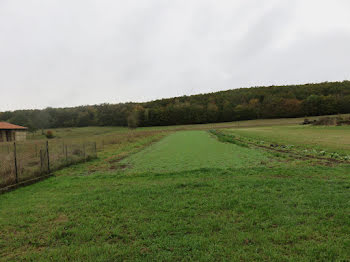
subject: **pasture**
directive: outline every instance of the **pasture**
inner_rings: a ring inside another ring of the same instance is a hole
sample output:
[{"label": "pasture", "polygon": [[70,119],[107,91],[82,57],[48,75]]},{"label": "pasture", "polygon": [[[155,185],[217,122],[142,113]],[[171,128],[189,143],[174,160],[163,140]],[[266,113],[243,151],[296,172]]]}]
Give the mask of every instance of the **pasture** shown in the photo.
[{"label": "pasture", "polygon": [[292,144],[304,148],[314,148],[320,150],[325,150],[346,153],[350,153],[350,126],[312,126],[293,125],[289,126],[262,126],[258,127],[235,129],[230,130],[232,133],[257,140],[262,140],[279,144]]},{"label": "pasture", "polygon": [[[298,158],[286,153],[277,153],[249,144],[222,143],[207,129],[229,127],[222,132],[231,133],[245,141],[262,139],[316,148],[320,146],[350,154],[349,139],[346,127],[307,127],[296,125],[301,120],[277,120],[273,125],[270,121],[235,123],[236,127],[229,124],[154,128],[141,128],[130,133],[125,129],[113,130],[94,128],[61,132],[74,139],[73,132],[85,132],[87,137],[94,132],[101,132],[95,136],[112,136],[113,132],[125,138],[119,143],[111,143],[100,150],[98,159],[65,168],[55,172],[53,177],[41,182],[0,196],[0,261],[26,261],[142,261],[146,260],[169,261],[189,260],[200,261],[222,260],[227,261],[346,261],[350,259],[350,164]],[[339,143],[339,136],[344,142]]]}]

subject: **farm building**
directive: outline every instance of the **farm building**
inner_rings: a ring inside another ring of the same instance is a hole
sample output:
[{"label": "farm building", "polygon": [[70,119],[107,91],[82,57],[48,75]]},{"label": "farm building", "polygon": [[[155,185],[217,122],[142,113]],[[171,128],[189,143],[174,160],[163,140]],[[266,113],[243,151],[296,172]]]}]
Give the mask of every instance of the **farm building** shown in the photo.
[{"label": "farm building", "polygon": [[3,142],[20,141],[24,141],[26,140],[26,136],[27,128],[25,127],[19,126],[4,122],[0,122],[0,143]]}]

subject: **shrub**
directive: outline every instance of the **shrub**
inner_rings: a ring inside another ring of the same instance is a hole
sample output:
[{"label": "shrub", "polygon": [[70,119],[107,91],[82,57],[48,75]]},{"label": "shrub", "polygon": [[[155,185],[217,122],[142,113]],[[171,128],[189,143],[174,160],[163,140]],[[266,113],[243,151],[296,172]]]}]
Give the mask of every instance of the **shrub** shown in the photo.
[{"label": "shrub", "polygon": [[325,125],[329,126],[331,125],[335,126],[335,125],[339,126],[344,125],[350,125],[350,118],[343,117],[337,116],[339,117],[325,117],[321,118],[318,120],[313,122],[312,124],[315,125]]},{"label": "shrub", "polygon": [[337,119],[332,117],[324,117],[322,118],[321,118],[313,123],[313,125],[325,125],[327,126],[332,125],[336,125],[337,121]]},{"label": "shrub", "polygon": [[313,123],[308,119],[306,117],[303,122],[303,123],[300,124],[304,125],[308,125]]},{"label": "shrub", "polygon": [[50,130],[49,129],[46,133],[46,137],[47,139],[51,139],[54,138],[54,135],[52,131]]},{"label": "shrub", "polygon": [[128,117],[127,119],[128,123],[128,127],[132,129],[137,128],[139,124],[138,113],[136,112],[132,112]]}]

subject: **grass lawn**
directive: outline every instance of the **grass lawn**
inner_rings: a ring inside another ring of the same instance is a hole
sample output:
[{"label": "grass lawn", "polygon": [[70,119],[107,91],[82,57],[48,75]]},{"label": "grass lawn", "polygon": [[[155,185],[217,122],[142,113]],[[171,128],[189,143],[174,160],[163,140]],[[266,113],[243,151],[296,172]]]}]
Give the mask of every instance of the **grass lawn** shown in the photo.
[{"label": "grass lawn", "polygon": [[138,150],[152,141],[151,137],[143,138],[118,147],[110,147],[100,155],[99,159],[67,168],[56,173],[56,177],[0,196],[0,261],[146,261],[150,260],[163,261],[195,260],[200,261],[348,261],[350,257],[350,165],[322,166],[316,162],[295,160],[258,150],[222,143],[204,131],[183,131],[171,135],[122,161],[118,162],[121,157]]}]

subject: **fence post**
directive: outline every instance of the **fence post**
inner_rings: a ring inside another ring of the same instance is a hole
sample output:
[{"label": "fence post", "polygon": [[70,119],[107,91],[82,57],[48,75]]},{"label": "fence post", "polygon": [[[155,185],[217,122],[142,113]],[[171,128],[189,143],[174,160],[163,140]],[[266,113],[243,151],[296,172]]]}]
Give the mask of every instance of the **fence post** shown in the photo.
[{"label": "fence post", "polygon": [[47,159],[48,169],[48,173],[51,173],[50,167],[50,163],[49,150],[49,144],[47,140],[46,143],[46,147]]},{"label": "fence post", "polygon": [[96,158],[97,156],[97,144],[95,140],[94,144],[95,156]]},{"label": "fence post", "polygon": [[65,153],[66,161],[68,164],[68,147],[69,146],[65,145]]},{"label": "fence post", "polygon": [[43,160],[42,149],[40,149],[40,172],[44,171],[43,170]]},{"label": "fence post", "polygon": [[18,182],[18,172],[17,159],[17,155],[16,142],[14,142],[14,158],[15,174],[15,181],[17,185]]},{"label": "fence post", "polygon": [[86,154],[85,147],[85,143],[83,143],[83,153],[84,161],[86,161]]}]

